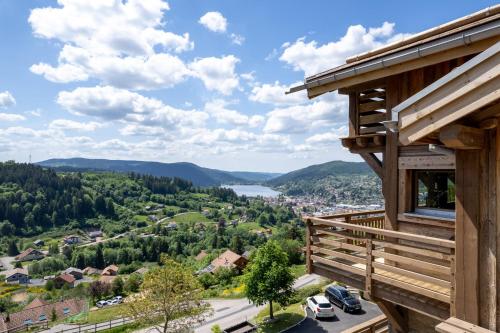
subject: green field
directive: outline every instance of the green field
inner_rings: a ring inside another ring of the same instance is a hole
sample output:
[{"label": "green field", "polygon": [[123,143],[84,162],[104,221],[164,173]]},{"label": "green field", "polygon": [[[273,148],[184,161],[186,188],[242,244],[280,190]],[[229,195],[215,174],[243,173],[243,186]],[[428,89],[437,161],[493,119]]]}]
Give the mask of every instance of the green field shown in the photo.
[{"label": "green field", "polygon": [[266,322],[267,319],[269,319],[269,306],[266,306],[254,319],[256,324],[258,324],[258,332],[267,333],[275,333],[280,332],[296,324],[302,320],[305,316],[304,311],[300,303],[295,303],[281,309],[278,304],[273,304],[275,320],[271,322]]},{"label": "green field", "polygon": [[200,222],[213,222],[202,214],[198,212],[188,212],[186,213],[182,213],[179,215],[175,216],[171,218],[171,221],[174,221],[178,223],[188,223],[195,222],[193,223]]}]

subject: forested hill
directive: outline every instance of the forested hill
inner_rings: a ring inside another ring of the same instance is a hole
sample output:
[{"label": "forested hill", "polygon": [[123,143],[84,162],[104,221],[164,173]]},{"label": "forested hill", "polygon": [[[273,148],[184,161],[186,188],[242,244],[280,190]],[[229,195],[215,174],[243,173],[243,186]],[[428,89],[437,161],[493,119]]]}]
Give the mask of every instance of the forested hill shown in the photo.
[{"label": "forested hill", "polygon": [[280,174],[252,172],[233,172],[204,168],[192,163],[181,162],[177,163],[168,163],[141,161],[115,160],[98,159],[71,158],[67,159],[51,159],[36,163],[45,167],[62,168],[69,171],[71,167],[76,170],[96,170],[120,172],[132,172],[156,176],[177,177],[191,181],[196,186],[217,186],[223,184],[237,184],[250,183],[268,180]]},{"label": "forested hill", "polygon": [[125,227],[128,222],[124,221],[123,208],[131,201],[147,200],[154,195],[173,195],[179,193],[199,193],[200,191],[225,200],[237,199],[236,195],[231,189],[209,188],[202,190],[193,187],[191,182],[177,178],[159,177],[135,174],[85,173],[57,173],[53,170],[30,164],[20,164],[12,162],[0,163],[0,236],[25,236],[36,235],[48,230],[63,228],[105,228],[111,234],[113,229]]},{"label": "forested hill", "polygon": [[318,195],[329,199],[336,203],[365,204],[382,203],[381,183],[379,179],[366,163],[359,162],[332,161],[325,163],[311,166],[291,172],[276,178],[267,181],[266,184],[279,190],[288,195]]}]

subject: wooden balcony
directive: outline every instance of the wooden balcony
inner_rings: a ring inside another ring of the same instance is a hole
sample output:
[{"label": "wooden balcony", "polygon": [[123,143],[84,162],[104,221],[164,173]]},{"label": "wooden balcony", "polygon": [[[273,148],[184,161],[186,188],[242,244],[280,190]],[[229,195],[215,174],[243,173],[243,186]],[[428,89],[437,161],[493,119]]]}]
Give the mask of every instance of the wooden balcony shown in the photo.
[{"label": "wooden balcony", "polygon": [[307,235],[306,255],[309,272],[318,274],[365,291],[371,298],[388,301],[441,320],[450,318],[450,305],[454,300],[454,257],[455,241],[384,229],[384,211],[365,212],[316,217],[306,217]]}]

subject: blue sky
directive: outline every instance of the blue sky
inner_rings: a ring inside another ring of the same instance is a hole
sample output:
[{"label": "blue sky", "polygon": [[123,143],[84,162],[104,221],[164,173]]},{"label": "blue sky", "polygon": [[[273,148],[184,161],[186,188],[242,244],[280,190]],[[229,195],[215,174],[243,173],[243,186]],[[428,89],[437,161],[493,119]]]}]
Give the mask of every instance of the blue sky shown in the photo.
[{"label": "blue sky", "polygon": [[495,4],[490,1],[424,1],[412,2],[390,1],[276,1],[114,0],[36,0],[30,1],[0,0],[0,39],[3,45],[0,54],[0,160],[27,161],[30,153],[33,161],[59,157],[80,157],[148,160],[168,162],[187,161],[218,169],[285,172],[312,164],[338,159],[358,160],[342,148],[338,139],[346,134],[347,100],[335,93],[310,101],[302,94],[285,96],[284,91],[310,74],[342,64],[346,57],[369,50]]}]

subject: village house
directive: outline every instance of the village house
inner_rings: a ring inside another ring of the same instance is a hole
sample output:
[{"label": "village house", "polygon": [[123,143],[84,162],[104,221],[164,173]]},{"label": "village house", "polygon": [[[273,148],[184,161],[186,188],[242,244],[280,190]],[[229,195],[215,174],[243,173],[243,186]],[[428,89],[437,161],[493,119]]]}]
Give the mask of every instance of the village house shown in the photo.
[{"label": "village house", "polygon": [[348,58],[343,65],[308,77],[302,85],[291,88],[290,92],[306,91],[310,99],[335,91],[349,99],[348,135],[340,141],[351,153],[360,155],[380,178],[385,202],[384,210],[358,212],[318,216],[306,216],[307,270],[364,291],[364,295],[377,303],[390,321],[391,331],[398,332],[494,332],[500,331],[500,204],[500,102],[500,4],[363,54]]},{"label": "village house", "polygon": [[98,238],[103,236],[103,232],[100,230],[93,230],[95,231],[90,231],[88,234],[91,239],[95,241],[97,237]]},{"label": "village house", "polygon": [[81,313],[86,309],[86,301],[82,299],[69,299],[58,301],[51,303],[38,298],[36,298],[21,311],[11,313],[7,315],[0,315],[0,333],[11,332],[21,330],[22,327],[34,326],[52,321],[54,319],[58,320]]},{"label": "village house", "polygon": [[143,275],[149,271],[149,269],[145,267],[142,267],[133,272],[134,273],[141,275]]},{"label": "village house", "polygon": [[99,277],[99,281],[106,284],[110,284],[117,278],[116,274],[115,276],[107,275],[103,275]]},{"label": "village house", "polygon": [[77,235],[68,235],[70,236],[65,236],[63,240],[64,244],[69,245],[76,244],[80,242],[80,237]]},{"label": "village house", "polygon": [[110,265],[103,269],[103,270],[101,274],[103,276],[115,276],[118,274],[118,270],[119,270],[118,266],[114,265]]},{"label": "village house", "polygon": [[27,284],[31,281],[30,280],[27,269],[23,268],[14,268],[14,269],[6,271],[0,273],[1,276],[2,274],[5,278],[5,282],[8,283],[12,283]]},{"label": "village house", "polygon": [[225,252],[220,255],[211,262],[212,269],[211,270],[212,273],[216,271],[221,268],[235,269],[241,272],[246,266],[249,261],[245,258],[230,250],[226,250]]},{"label": "village house", "polygon": [[15,260],[20,262],[27,261],[39,260],[44,258],[45,254],[41,251],[37,249],[29,248],[24,251],[15,257]]},{"label": "village house", "polygon": [[63,271],[63,273],[72,275],[76,280],[80,280],[83,279],[83,275],[84,275],[83,271],[77,268],[71,267],[70,267]]},{"label": "village house", "polygon": [[86,275],[100,275],[102,272],[102,270],[92,267],[88,266],[90,267],[86,267],[83,271],[83,274]]},{"label": "village house", "polygon": [[45,245],[45,242],[43,241],[44,240],[38,239],[34,241],[33,244],[38,247],[41,247]]},{"label": "village house", "polygon": [[58,289],[59,289],[66,285],[71,288],[73,288],[75,285],[76,278],[73,275],[65,273],[62,273],[54,278],[53,280],[54,282],[54,286]]}]

